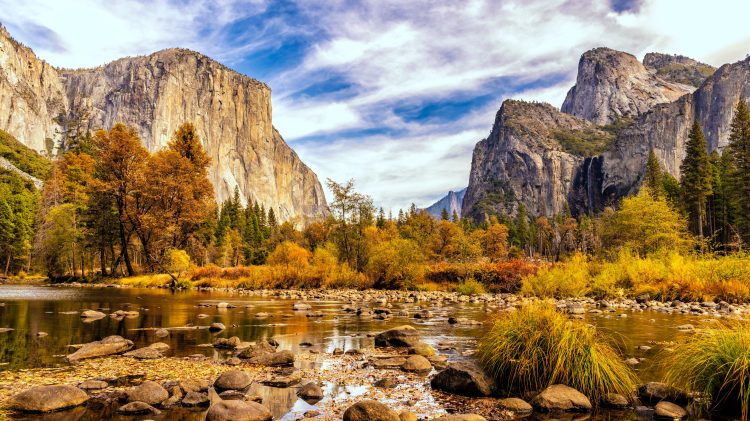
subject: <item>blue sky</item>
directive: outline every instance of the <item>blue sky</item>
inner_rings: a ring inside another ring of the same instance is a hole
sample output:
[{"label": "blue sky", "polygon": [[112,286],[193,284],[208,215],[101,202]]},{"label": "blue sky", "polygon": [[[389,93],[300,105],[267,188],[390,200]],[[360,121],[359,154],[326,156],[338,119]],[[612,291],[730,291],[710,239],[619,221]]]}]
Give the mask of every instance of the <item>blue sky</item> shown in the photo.
[{"label": "blue sky", "polygon": [[59,67],[92,67],[123,56],[146,54],[160,49],[179,46],[198,50],[238,71],[268,83],[273,90],[274,124],[290,144],[321,179],[343,180],[354,178],[360,190],[372,196],[377,204],[394,210],[414,202],[424,207],[451,190],[459,190],[467,185],[473,145],[488,134],[497,110],[504,99],[517,98],[546,101],[558,107],[574,80],[581,52],[603,45],[641,56],[650,51],[685,54],[714,65],[743,59],[750,48],[750,36],[744,20],[750,10],[740,2],[714,2],[710,8],[677,0],[547,1],[468,0],[464,1],[380,0],[347,1],[195,0],[112,0],[0,0],[0,20],[16,38],[33,48],[40,57]]}]

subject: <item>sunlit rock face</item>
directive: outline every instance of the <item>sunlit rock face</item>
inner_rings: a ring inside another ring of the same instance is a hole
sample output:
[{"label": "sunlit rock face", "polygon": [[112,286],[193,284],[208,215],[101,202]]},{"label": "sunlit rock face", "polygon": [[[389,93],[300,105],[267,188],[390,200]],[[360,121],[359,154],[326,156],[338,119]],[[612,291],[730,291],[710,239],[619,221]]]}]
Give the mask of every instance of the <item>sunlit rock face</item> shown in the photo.
[{"label": "sunlit rock face", "polygon": [[686,95],[671,103],[657,105],[637,119],[635,123],[621,132],[613,146],[603,155],[604,161],[603,169],[604,175],[601,191],[620,195],[636,191],[640,183],[649,151],[653,148],[663,168],[679,179],[680,175],[680,166],[685,156],[685,147],[692,124],[697,120],[702,126],[710,152],[717,149],[721,151],[728,145],[732,117],[739,99],[750,100],[750,58],[735,63],[722,66],[702,83],[701,87],[691,94]]},{"label": "sunlit rock face", "polygon": [[506,100],[498,112],[490,136],[475,145],[469,184],[463,202],[463,214],[480,221],[487,214],[499,213],[516,214],[519,204],[523,204],[530,213],[549,216],[562,212],[574,194],[574,181],[585,157],[560,142],[563,133],[584,133],[589,136],[605,139],[610,136],[590,122],[561,112],[549,104]]},{"label": "sunlit rock face", "polygon": [[[218,201],[225,201],[238,188],[243,199],[259,202],[267,208],[273,208],[278,218],[303,224],[323,216],[327,210],[324,193],[315,173],[305,165],[272,125],[271,89],[263,83],[238,73],[199,53],[182,49],[168,49],[146,56],[121,59],[93,69],[71,70],[55,69],[36,58],[32,51],[15,43],[4,30],[0,35],[0,45],[3,49],[0,58],[0,128],[7,130],[26,145],[38,150],[44,147],[46,138],[54,139],[60,128],[52,119],[62,114],[70,118],[82,117],[89,129],[108,128],[119,122],[136,127],[145,147],[152,152],[164,147],[179,125],[188,121],[194,124],[211,160],[209,175]],[[25,95],[13,102],[5,97],[16,98],[21,90]]]},{"label": "sunlit rock face", "polygon": [[613,123],[619,118],[634,117],[647,111],[657,104],[672,102],[681,96],[694,90],[694,86],[671,81],[658,75],[658,70],[647,68],[630,54],[606,48],[596,48],[583,54],[580,59],[576,84],[569,91],[561,108],[562,112],[577,116],[601,125]]}]

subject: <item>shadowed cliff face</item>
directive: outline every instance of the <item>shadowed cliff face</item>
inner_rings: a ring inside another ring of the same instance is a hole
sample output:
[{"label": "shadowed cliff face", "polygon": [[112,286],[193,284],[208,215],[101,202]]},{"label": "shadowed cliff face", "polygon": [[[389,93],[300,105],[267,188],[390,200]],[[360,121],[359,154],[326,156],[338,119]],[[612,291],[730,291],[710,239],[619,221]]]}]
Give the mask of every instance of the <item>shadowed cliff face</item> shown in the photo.
[{"label": "shadowed cliff face", "polygon": [[[710,150],[722,149],[727,145],[733,111],[739,98],[750,99],[750,59],[721,67],[709,76],[714,68],[685,57],[650,53],[644,60],[646,67],[629,54],[603,48],[585,52],[581,57],[576,85],[570,90],[562,108],[566,115],[547,105],[506,101],[498,114],[490,137],[478,143],[474,151],[470,182],[464,201],[463,212],[480,221],[486,213],[515,213],[518,203],[523,203],[531,213],[550,215],[561,211],[566,202],[574,214],[599,212],[606,206],[615,205],[620,197],[636,192],[640,184],[649,152],[653,148],[662,168],[678,178],[688,134],[694,120],[698,120],[703,127]],[[574,115],[598,124],[582,121]]]},{"label": "shadowed cliff face", "polygon": [[702,126],[710,152],[716,149],[723,150],[728,143],[731,122],[735,107],[741,97],[746,101],[750,100],[750,60],[746,59],[737,63],[724,65],[704,81],[700,88],[693,93],[685,96],[672,103],[659,105],[643,115],[631,126],[622,132],[611,149],[604,154],[604,177],[602,190],[615,190],[627,193],[636,191],[639,185],[650,149],[653,148],[663,169],[680,179],[680,166],[685,156],[685,145],[693,121],[697,120]]},{"label": "shadowed cliff face", "polygon": [[[272,125],[271,91],[265,84],[233,71],[203,55],[185,49],[168,49],[143,57],[124,58],[94,69],[74,70],[57,70],[38,60],[30,50],[16,45],[4,31],[0,34],[0,45],[12,59],[0,57],[0,86],[0,127],[16,135],[21,142],[38,150],[46,137],[54,137],[56,127],[52,119],[62,113],[76,117],[85,116],[85,123],[89,129],[108,128],[118,122],[136,127],[145,147],[153,152],[165,146],[178,126],[187,120],[194,124],[211,160],[209,175],[219,202],[231,197],[235,188],[239,188],[242,197],[273,208],[280,219],[303,223],[323,216],[326,211],[325,197],[317,177],[298,157]],[[29,99],[17,99],[15,105],[5,106],[5,96],[19,97],[15,92],[23,88]],[[33,72],[20,75],[14,62],[28,63]],[[13,89],[8,88],[7,74],[16,74],[18,81]],[[25,124],[39,129],[17,130]],[[54,104],[44,109],[30,104]],[[40,73],[43,81],[50,80],[45,86],[39,86]]]},{"label": "shadowed cliff face", "polygon": [[[574,195],[574,182],[585,157],[578,152],[593,144],[605,146],[612,136],[587,121],[562,113],[548,104],[506,100],[497,115],[492,131],[487,139],[481,141],[475,146],[469,185],[463,203],[463,214],[481,221],[485,214],[500,213],[515,214],[519,203],[523,203],[530,213],[549,216],[562,211]],[[574,143],[573,139],[584,139],[583,144]]]},{"label": "shadowed cliff face", "polygon": [[634,117],[649,110],[656,104],[674,101],[681,96],[694,90],[694,86],[674,82],[656,75],[658,70],[648,69],[630,54],[606,48],[598,48],[586,52],[580,58],[576,85],[570,89],[561,108],[562,112],[577,116],[601,125],[612,123],[622,117]]}]

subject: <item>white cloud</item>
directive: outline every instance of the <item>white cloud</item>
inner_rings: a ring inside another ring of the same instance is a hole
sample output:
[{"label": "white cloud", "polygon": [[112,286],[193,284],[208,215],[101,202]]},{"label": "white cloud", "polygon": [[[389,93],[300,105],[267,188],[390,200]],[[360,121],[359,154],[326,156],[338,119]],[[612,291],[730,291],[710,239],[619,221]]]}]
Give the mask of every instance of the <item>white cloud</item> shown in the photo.
[{"label": "white cloud", "polygon": [[[124,55],[145,54],[163,48],[179,46],[195,49],[232,66],[253,52],[282,42],[289,33],[302,34],[310,46],[295,69],[288,69],[267,81],[274,90],[274,122],[278,129],[321,178],[356,179],[360,188],[388,208],[407,207],[412,201],[424,206],[449,190],[463,187],[467,183],[473,144],[486,136],[504,96],[549,102],[559,106],[573,81],[581,52],[604,45],[640,56],[650,51],[684,54],[714,65],[743,59],[750,50],[750,30],[745,29],[750,3],[716,0],[706,7],[675,0],[647,0],[631,13],[612,13],[606,1],[560,0],[468,0],[464,2],[438,2],[427,0],[299,1],[304,22],[285,21],[283,17],[271,18],[242,33],[229,33],[228,26],[278,7],[269,0],[182,0],[176,2],[131,0],[26,0],[22,1],[0,0],[0,21],[8,25],[12,33],[54,65],[70,67],[96,66]],[[450,100],[490,94],[490,103],[459,119],[437,123],[404,120],[392,110],[396,104]],[[300,95],[306,88],[333,75],[352,85],[345,93]],[[343,130],[384,130],[402,135],[341,138]],[[514,94],[492,82],[501,78],[529,84]],[[312,134],[318,141],[304,140]],[[552,82],[533,84],[546,78]]]}]

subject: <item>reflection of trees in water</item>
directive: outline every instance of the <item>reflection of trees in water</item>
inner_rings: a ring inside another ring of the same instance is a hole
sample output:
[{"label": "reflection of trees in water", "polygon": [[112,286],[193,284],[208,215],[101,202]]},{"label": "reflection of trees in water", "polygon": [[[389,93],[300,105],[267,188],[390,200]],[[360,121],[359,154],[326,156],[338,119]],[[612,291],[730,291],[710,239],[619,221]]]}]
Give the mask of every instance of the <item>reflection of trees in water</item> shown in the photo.
[{"label": "reflection of trees in water", "polygon": [[257,383],[253,383],[250,388],[250,392],[258,395],[262,397],[262,403],[271,410],[275,419],[280,419],[284,414],[288,413],[298,399],[296,394],[297,388],[295,387],[283,388],[278,388],[266,386]]}]

